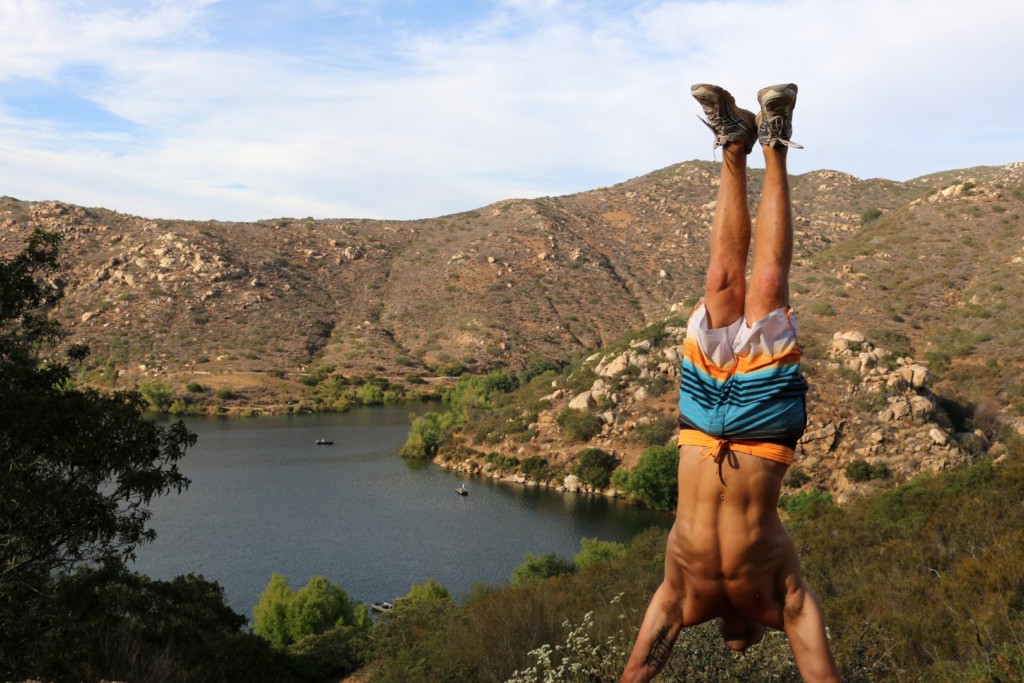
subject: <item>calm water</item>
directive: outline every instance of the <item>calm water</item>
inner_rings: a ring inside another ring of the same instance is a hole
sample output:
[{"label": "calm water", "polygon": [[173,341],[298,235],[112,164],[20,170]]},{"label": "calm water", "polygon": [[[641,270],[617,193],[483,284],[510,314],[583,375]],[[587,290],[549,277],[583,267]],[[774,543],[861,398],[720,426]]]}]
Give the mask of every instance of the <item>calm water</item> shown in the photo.
[{"label": "calm water", "polygon": [[[136,569],[160,579],[194,571],[223,585],[229,605],[248,615],[274,570],[287,575],[295,589],[318,573],[341,585],[356,600],[368,602],[405,595],[413,581],[439,580],[458,598],[477,582],[505,584],[525,552],[556,553],[569,560],[578,550],[581,536],[624,542],[652,524],[668,525],[667,517],[599,497],[573,495],[460,476],[433,466],[411,465],[396,455],[409,430],[409,406],[354,410],[346,414],[238,419],[187,419],[187,424],[200,438],[180,466],[193,483],[185,493],[157,500],[152,507],[157,541],[139,549]],[[470,495],[458,496],[454,489],[465,481]],[[320,436],[334,440],[334,446],[314,445]]]}]

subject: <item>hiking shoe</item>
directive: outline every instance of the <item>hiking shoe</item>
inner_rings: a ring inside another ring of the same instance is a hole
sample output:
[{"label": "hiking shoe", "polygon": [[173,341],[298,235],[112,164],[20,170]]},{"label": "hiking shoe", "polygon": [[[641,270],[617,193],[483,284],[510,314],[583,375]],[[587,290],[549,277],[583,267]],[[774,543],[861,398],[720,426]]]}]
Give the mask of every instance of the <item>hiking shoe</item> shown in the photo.
[{"label": "hiking shoe", "polygon": [[764,145],[776,148],[783,145],[788,147],[803,148],[800,144],[795,143],[790,140],[792,133],[792,116],[795,105],[798,89],[794,83],[769,86],[758,91],[758,101],[761,107],[761,111],[756,118],[758,140]]},{"label": "hiking shoe", "polygon": [[699,119],[715,133],[714,149],[730,142],[742,142],[748,155],[752,149],[757,135],[756,119],[752,112],[737,107],[733,96],[727,91],[719,86],[708,84],[696,84],[691,87],[691,93],[702,107],[707,119]]}]

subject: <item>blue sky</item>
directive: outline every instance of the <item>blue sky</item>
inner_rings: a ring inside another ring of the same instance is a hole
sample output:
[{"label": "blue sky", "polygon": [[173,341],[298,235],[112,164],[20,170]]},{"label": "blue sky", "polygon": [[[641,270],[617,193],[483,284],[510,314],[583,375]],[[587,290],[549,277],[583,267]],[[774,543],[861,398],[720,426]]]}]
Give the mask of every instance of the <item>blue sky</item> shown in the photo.
[{"label": "blue sky", "polygon": [[793,138],[806,146],[790,154],[791,173],[833,168],[864,178],[908,179],[941,170],[1024,161],[1024,94],[1018,70],[1024,61],[1024,3],[994,0],[820,1],[806,0],[597,1],[547,0],[440,1],[383,0],[0,0],[0,193],[27,200],[53,199],[159,218],[250,220],[282,216],[420,218],[472,209],[505,198],[565,194],[613,184],[684,160],[712,158],[711,135],[698,121],[688,85],[701,81],[721,83],[752,109],[758,88],[785,80],[800,84]]}]

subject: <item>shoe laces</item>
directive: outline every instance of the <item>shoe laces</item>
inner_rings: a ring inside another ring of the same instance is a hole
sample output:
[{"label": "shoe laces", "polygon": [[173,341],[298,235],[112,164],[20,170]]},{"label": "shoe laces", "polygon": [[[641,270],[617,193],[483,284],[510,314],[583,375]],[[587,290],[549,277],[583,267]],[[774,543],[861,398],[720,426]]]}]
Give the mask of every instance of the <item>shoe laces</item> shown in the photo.
[{"label": "shoe laces", "polygon": [[743,141],[746,150],[749,154],[753,144],[746,144],[750,141],[744,139],[746,136],[739,132],[727,133],[724,132],[724,126],[718,117],[707,112],[708,116],[707,120],[697,115],[698,120],[710,129],[715,135],[713,143],[713,153],[717,161],[717,156],[716,152],[719,147],[724,147],[728,142]]},{"label": "shoe laces", "polygon": [[788,117],[778,114],[768,116],[764,123],[768,133],[768,145],[773,146],[776,142],[788,147],[803,149],[802,145],[783,137]]}]

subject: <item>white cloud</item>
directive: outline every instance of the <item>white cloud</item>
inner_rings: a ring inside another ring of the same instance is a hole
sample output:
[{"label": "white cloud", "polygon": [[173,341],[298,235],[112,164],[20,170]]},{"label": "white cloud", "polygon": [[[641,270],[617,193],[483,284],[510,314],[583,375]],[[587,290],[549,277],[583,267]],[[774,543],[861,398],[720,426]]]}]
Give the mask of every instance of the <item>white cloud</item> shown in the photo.
[{"label": "white cloud", "polygon": [[[689,83],[710,80],[728,87],[748,107],[760,86],[788,79],[801,85],[795,135],[808,149],[789,156],[794,173],[830,167],[860,175],[904,178],[954,167],[1024,159],[1016,117],[1023,96],[1011,86],[1024,54],[1014,30],[1024,24],[1024,8],[983,1],[971,13],[949,0],[863,3],[717,2],[572,3],[553,0],[502,0],[488,15],[456,31],[439,24],[417,33],[382,20],[385,3],[318,0],[316,11],[360,23],[358,32],[317,34],[315,44],[334,47],[286,51],[277,43],[217,40],[211,9],[221,22],[232,6],[200,2],[101,3],[0,0],[0,193],[33,199],[47,197],[164,217],[249,219],[281,215],[419,217],[464,210],[506,197],[564,193],[616,182],[689,158],[711,158],[711,136],[693,117],[699,110],[688,94]],[[94,70],[72,90],[133,125],[101,135],[56,120],[29,119],[4,105],[4,81],[32,79],[70,88],[67,72],[84,64]]]}]

